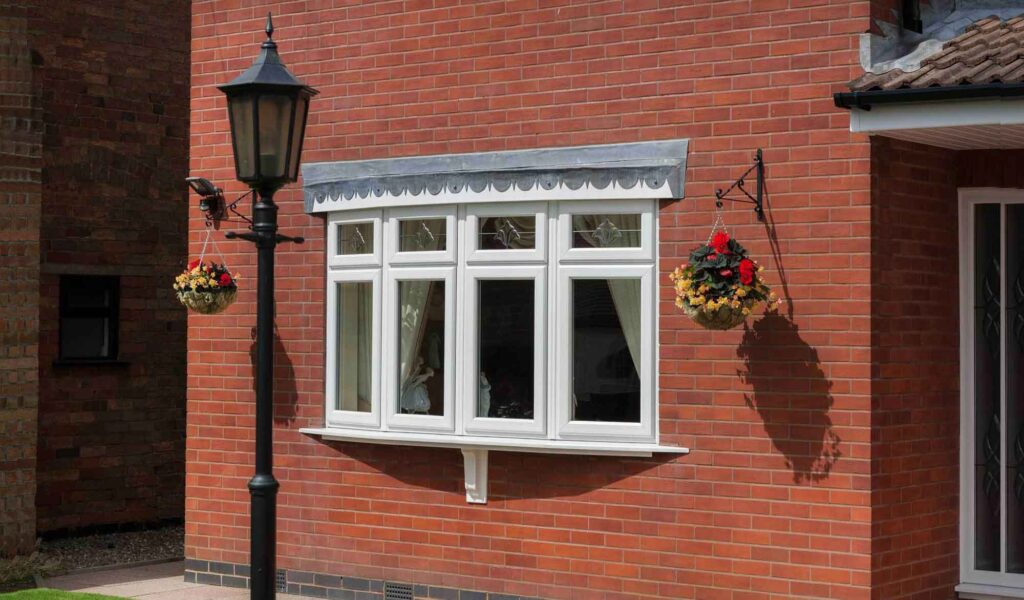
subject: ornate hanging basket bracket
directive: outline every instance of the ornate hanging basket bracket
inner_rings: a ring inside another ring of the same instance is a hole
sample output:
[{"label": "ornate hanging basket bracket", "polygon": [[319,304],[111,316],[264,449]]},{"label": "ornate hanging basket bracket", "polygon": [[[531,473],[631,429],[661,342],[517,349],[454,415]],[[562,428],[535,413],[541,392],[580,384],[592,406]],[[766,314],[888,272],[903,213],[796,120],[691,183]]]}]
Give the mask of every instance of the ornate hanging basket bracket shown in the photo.
[{"label": "ornate hanging basket bracket", "polygon": [[[723,206],[723,200],[752,204],[759,221],[764,222],[765,218],[763,206],[764,186],[764,170],[763,151],[759,148],[756,152],[754,162],[737,180],[724,191],[720,188],[716,190],[716,207],[720,210]],[[746,178],[756,171],[756,195],[752,195],[746,188]],[[731,198],[727,196],[734,190],[741,192],[746,197],[738,198]]]}]

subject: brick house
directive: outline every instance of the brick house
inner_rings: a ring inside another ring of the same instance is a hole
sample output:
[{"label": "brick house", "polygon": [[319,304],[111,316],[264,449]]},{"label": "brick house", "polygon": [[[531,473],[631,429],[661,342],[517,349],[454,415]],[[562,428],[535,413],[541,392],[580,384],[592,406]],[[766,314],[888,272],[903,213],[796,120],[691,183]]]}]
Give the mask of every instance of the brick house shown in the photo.
[{"label": "brick house", "polygon": [[[250,64],[262,35],[260,18],[273,10],[282,56],[293,72],[321,92],[311,105],[300,184],[278,193],[283,233],[306,236],[307,244],[279,248],[277,269],[275,439],[280,585],[290,592],[337,598],[768,599],[1024,598],[1019,456],[1021,412],[1015,365],[1019,282],[999,275],[1020,270],[1020,95],[1021,6],[1014,2],[778,1],[525,1],[262,2],[245,8],[227,0],[195,0],[193,7],[191,170],[237,193],[224,99],[216,89]],[[239,302],[220,316],[190,316],[186,498],[186,579],[237,586],[248,583],[248,492],[253,450],[252,331],[255,321],[254,254],[246,244],[222,242],[225,258],[243,278]],[[668,274],[710,233],[715,193],[748,169],[758,148],[766,160],[766,222],[743,204],[726,204],[728,230],[758,257],[783,301],[778,310],[725,333],[700,329],[676,308]],[[192,210],[189,247],[198,254],[206,223]]]},{"label": "brick house", "polygon": [[31,551],[38,536],[70,531],[181,519],[184,508],[185,313],[166,283],[178,271],[186,253],[186,186],[188,155],[188,1],[119,1],[43,2],[17,0],[0,3],[0,383],[0,557]]}]

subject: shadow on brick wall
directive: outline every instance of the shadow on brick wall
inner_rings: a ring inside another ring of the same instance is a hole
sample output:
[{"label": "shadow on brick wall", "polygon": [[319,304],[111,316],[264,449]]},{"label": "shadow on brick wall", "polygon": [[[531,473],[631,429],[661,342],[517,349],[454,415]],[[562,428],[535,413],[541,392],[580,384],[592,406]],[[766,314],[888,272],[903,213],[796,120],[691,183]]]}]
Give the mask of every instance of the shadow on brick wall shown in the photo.
[{"label": "shadow on brick wall", "polygon": [[787,317],[771,311],[746,329],[736,355],[744,361],[745,370],[738,372],[741,380],[752,387],[752,393],[745,395],[746,404],[758,413],[776,449],[784,456],[787,468],[792,470],[794,482],[799,484],[825,480],[841,456],[839,436],[834,432],[829,412],[833,404],[830,382],[821,368],[817,350],[805,342],[799,334],[799,327]]},{"label": "shadow on brick wall", "polygon": [[[297,412],[297,390],[293,365],[275,325],[274,332],[274,390],[273,394],[274,402],[273,418],[277,424],[289,424],[295,419]],[[249,352],[254,375],[252,379],[253,393],[256,393],[256,340],[256,330],[252,327],[250,335],[252,341]]]},{"label": "shadow on brick wall", "polygon": [[[568,456],[492,451],[489,457],[489,479],[488,504],[493,507],[506,500],[533,500],[584,496],[590,493],[616,487],[617,483],[647,474],[657,477],[659,468],[673,468],[669,463],[677,457],[670,454],[659,454],[649,458],[633,458],[602,456]],[[440,501],[432,492],[465,494],[463,460],[460,450],[452,449],[377,445],[325,441],[324,444],[362,465],[353,469],[366,474],[380,488],[393,488],[388,491],[379,489],[377,493],[399,497],[406,501],[427,504]],[[401,482],[402,486],[394,486],[390,479]],[[625,489],[635,489],[635,481]],[[377,474],[387,476],[377,480]]]}]

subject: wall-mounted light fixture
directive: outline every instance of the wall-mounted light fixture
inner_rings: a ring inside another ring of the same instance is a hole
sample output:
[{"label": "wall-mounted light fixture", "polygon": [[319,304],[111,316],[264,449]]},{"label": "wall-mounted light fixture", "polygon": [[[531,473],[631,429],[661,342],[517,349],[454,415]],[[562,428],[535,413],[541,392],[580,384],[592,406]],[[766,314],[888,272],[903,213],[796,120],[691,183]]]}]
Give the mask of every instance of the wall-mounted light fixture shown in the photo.
[{"label": "wall-mounted light fixture", "polygon": [[218,221],[224,217],[225,208],[225,204],[222,190],[214,185],[207,179],[200,177],[187,177],[186,181],[191,189],[199,195],[199,208],[203,213],[208,223]]}]

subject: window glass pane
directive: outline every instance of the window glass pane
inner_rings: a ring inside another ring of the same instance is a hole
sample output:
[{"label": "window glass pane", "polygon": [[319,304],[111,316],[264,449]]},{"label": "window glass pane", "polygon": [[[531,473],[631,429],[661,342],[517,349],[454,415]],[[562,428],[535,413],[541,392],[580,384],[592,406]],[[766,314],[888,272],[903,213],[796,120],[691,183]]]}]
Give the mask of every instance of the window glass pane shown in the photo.
[{"label": "window glass pane", "polygon": [[534,279],[521,280],[483,280],[479,282],[479,372],[476,416],[481,417],[516,419],[532,419],[534,414],[534,346],[535,334]]},{"label": "window glass pane", "polygon": [[398,282],[400,335],[399,346],[399,412],[407,414],[444,415],[445,333],[445,282],[441,280],[415,280]]},{"label": "window glass pane", "polygon": [[373,253],[374,233],[373,222],[366,222],[364,223],[347,223],[338,225],[337,248],[337,254],[342,255],[361,255]]},{"label": "window glass pane", "polygon": [[479,250],[532,249],[536,248],[536,227],[534,216],[499,216],[497,217],[480,217],[479,222]]},{"label": "window glass pane", "polygon": [[90,318],[64,318],[61,322],[61,358],[109,358],[109,319],[100,317]]},{"label": "window glass pane", "polygon": [[1001,327],[1000,302],[1000,206],[995,204],[977,205],[975,216],[975,255],[973,291],[974,305],[975,436],[973,467],[975,502],[975,569],[1000,571],[1000,477],[1000,443],[1001,430],[1000,407],[1000,331]]},{"label": "window glass pane", "polygon": [[1007,572],[1024,573],[1024,394],[1024,249],[1024,205],[1008,204],[1006,208],[1006,302],[1006,391],[1007,463],[1005,472],[1007,517]]},{"label": "window glass pane", "polygon": [[443,218],[435,219],[413,219],[400,221],[399,228],[399,252],[434,251],[443,251],[447,249],[447,219]]},{"label": "window glass pane", "polygon": [[573,231],[572,244],[573,248],[616,248],[641,247],[641,222],[640,215],[634,214],[584,214],[572,216],[572,227]]},{"label": "window glass pane", "polygon": [[93,284],[85,283],[66,290],[66,308],[76,309],[81,308],[106,308],[110,306],[111,300],[111,293],[109,289],[102,284]]},{"label": "window glass pane", "polygon": [[573,420],[583,421],[640,422],[641,386],[639,375],[641,355],[641,288],[639,279],[577,279],[572,281],[573,345]]},{"label": "window glass pane", "polygon": [[337,284],[338,303],[337,356],[337,388],[336,409],[346,411],[371,412],[372,390],[371,378],[373,331],[373,291],[371,282],[347,282]]}]

